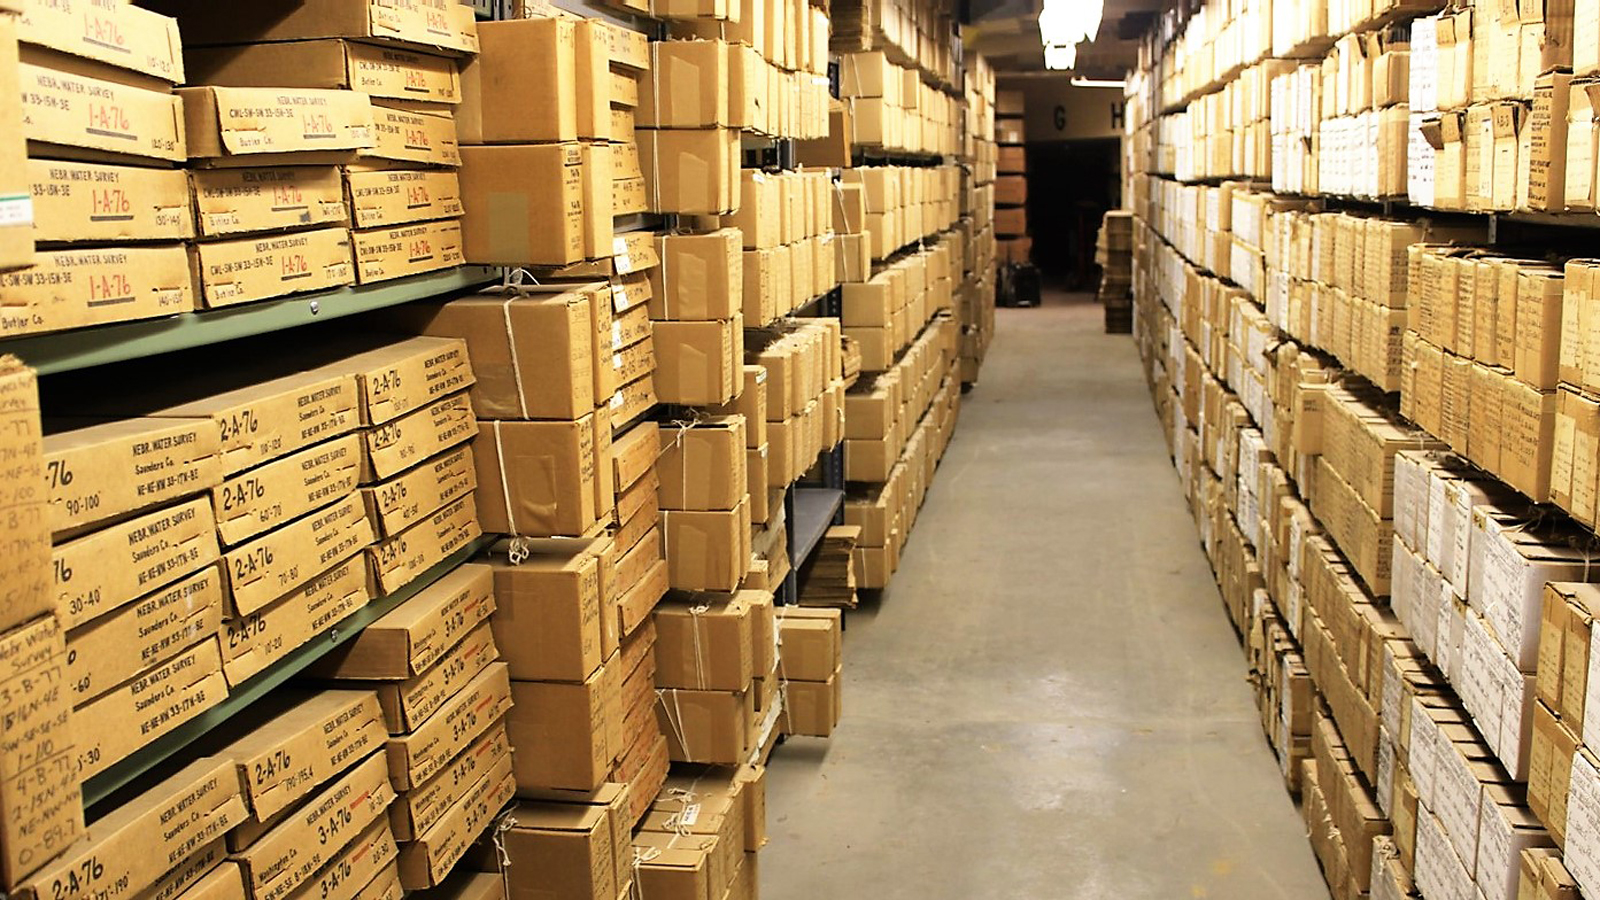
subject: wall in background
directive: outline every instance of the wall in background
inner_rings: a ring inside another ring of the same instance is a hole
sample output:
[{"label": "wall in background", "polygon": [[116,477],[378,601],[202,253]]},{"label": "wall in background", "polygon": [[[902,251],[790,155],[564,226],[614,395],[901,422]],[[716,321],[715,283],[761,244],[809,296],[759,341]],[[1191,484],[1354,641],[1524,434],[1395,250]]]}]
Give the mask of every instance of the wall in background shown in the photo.
[{"label": "wall in background", "polygon": [[1038,142],[1121,136],[1123,128],[1123,94],[1120,88],[1091,88],[1073,87],[1068,76],[1016,79],[1002,85],[1002,89],[1021,90],[1025,96],[1025,136],[1028,143]]}]

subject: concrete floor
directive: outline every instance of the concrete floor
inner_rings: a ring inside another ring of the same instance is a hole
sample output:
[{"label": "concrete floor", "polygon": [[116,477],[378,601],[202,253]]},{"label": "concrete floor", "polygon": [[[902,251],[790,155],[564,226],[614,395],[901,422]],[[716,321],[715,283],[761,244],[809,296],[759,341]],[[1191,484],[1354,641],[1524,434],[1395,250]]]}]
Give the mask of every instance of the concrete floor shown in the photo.
[{"label": "concrete floor", "polygon": [[967,900],[1002,897],[1035,900],[1325,899],[1327,895],[1303,827],[1260,730],[1237,639],[1228,622],[1165,449],[1130,337],[1104,335],[1099,306],[1056,294],[1043,309],[999,310],[998,333],[978,386],[964,398],[961,421],[890,590],[849,615],[845,645],[844,719],[831,740],[793,739],[775,750],[767,777],[771,843],[760,856],[763,900]]}]

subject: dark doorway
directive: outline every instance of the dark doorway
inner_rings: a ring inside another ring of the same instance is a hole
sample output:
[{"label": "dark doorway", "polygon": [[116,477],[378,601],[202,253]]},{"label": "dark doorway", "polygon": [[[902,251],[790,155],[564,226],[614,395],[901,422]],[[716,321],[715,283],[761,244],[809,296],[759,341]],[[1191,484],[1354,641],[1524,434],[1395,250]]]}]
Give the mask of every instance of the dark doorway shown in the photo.
[{"label": "dark doorway", "polygon": [[1025,148],[1028,177],[1027,218],[1032,240],[1032,259],[1048,283],[1069,290],[1094,289],[1099,273],[1094,264],[1094,241],[1104,213],[1120,206],[1120,138],[1097,138],[1065,141],[1029,143]]}]

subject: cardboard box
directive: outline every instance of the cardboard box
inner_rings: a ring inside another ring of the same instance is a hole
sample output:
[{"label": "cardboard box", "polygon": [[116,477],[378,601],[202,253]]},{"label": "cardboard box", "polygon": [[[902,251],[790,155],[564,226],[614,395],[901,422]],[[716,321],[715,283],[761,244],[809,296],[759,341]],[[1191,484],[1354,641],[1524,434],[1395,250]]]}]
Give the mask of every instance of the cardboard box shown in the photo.
[{"label": "cardboard box", "polygon": [[238,865],[226,860],[226,841],[218,839],[190,856],[136,897],[140,900],[168,900],[179,897],[189,900],[248,900]]},{"label": "cardboard box", "polygon": [[91,12],[75,14],[72,9],[43,3],[21,4],[16,36],[23,42],[132,72],[172,84],[185,82],[184,62],[176,20],[149,10],[120,5],[97,8]]},{"label": "cardboard box", "polygon": [[660,478],[660,503],[663,508],[679,510],[732,510],[747,497],[745,462],[745,419],[741,416],[727,416],[701,420],[690,427],[674,428],[661,433],[661,451],[656,463]]},{"label": "cardboard box", "polygon": [[82,704],[145,671],[206,638],[216,635],[221,627],[223,603],[223,578],[218,568],[213,565],[67,633],[67,676],[73,705]]},{"label": "cardboard box", "polygon": [[242,238],[197,244],[194,249],[201,287],[200,298],[205,307],[218,308],[305,291],[323,290],[354,283],[357,275],[351,264],[351,234],[342,226],[281,235]]},{"label": "cardboard box", "polygon": [[364,284],[409,276],[460,265],[465,261],[462,225],[456,220],[445,220],[369,230],[352,231],[358,283]]},{"label": "cardboard box", "polygon": [[187,158],[183,105],[174,94],[82,76],[23,61],[19,68],[23,105],[22,136],[48,154],[68,154],[112,161],[157,160],[176,163]]},{"label": "cardboard box", "polygon": [[24,165],[31,185],[33,220],[32,240],[59,242],[177,241],[195,236],[195,218],[188,199],[189,189],[185,174],[181,171],[81,162],[28,159]]},{"label": "cardboard box", "polygon": [[380,595],[392,594],[425,575],[433,567],[440,564],[482,534],[476,515],[474,497],[469,493],[449,503],[395,536],[376,542],[368,551],[370,566]]},{"label": "cardboard box", "polygon": [[229,550],[224,554],[230,612],[234,617],[247,615],[300,586],[308,580],[373,541],[372,526],[360,495],[353,491],[339,499],[294,521]]},{"label": "cardboard box", "polygon": [[663,527],[666,539],[671,587],[684,590],[732,591],[738,589],[748,569],[750,554],[750,530],[749,503],[746,499],[731,511],[663,511]]},{"label": "cardboard box", "polygon": [[303,154],[292,157],[271,157],[274,163],[303,160],[307,164],[345,161],[352,152],[376,148],[374,109],[366,94],[340,90],[198,86],[179,88],[188,157],[230,165],[258,165],[261,158],[277,154]]},{"label": "cardboard box", "polygon": [[655,469],[655,463],[660,447],[660,428],[656,422],[642,422],[616,438],[613,448],[613,464],[615,481],[618,491],[624,490]]},{"label": "cardboard box", "polygon": [[788,681],[785,688],[785,701],[781,708],[779,726],[783,733],[824,737],[830,736],[837,725],[842,711],[841,692],[843,671],[837,670],[825,682]]},{"label": "cardboard box", "polygon": [[586,681],[601,664],[601,617],[607,609],[601,590],[601,542],[572,539],[518,541],[529,552],[516,564],[500,554],[506,547],[498,547],[492,561],[499,612],[492,621],[512,677],[518,680]]},{"label": "cardboard box", "polygon": [[215,526],[208,500],[197,498],[155,510],[52,547],[57,612],[65,628],[73,628],[174,580],[190,574],[218,560]]},{"label": "cardboard box", "polygon": [[[470,393],[474,412],[482,419],[577,419],[595,408],[594,379],[595,354],[590,293],[570,290],[556,293],[530,293],[509,298],[502,293],[470,295],[441,304],[413,304],[395,312],[395,322],[426,334],[456,337],[465,341],[478,380]],[[525,352],[534,345],[548,352]]]},{"label": "cardboard box", "polygon": [[414,4],[395,6],[380,0],[349,2],[342,0],[306,0],[287,10],[259,9],[223,10],[204,0],[174,0],[168,4],[183,22],[185,42],[194,45],[238,43],[246,36],[255,41],[287,41],[337,37],[382,39],[383,44],[392,42],[439,49],[455,55],[473,54],[479,51],[478,30],[472,7],[440,0],[423,0]]},{"label": "cardboard box", "polygon": [[511,759],[508,755],[500,758],[434,826],[402,849],[400,860],[402,883],[408,890],[418,890],[436,886],[444,881],[445,877],[515,793]]},{"label": "cardboard box", "polygon": [[240,866],[251,896],[257,900],[282,900],[315,875],[317,871],[374,822],[387,820],[386,811],[396,796],[389,782],[385,757],[382,752],[373,752],[343,775],[316,792],[297,809],[248,846],[231,855]]},{"label": "cardboard box", "polygon": [[311,671],[319,677],[334,679],[404,680],[425,672],[481,622],[487,620],[496,609],[492,573],[488,566],[467,563],[453,570],[371,624],[351,640],[318,662]]},{"label": "cardboard box", "polygon": [[482,776],[503,759],[508,759],[511,752],[503,723],[497,723],[454,758],[447,767],[423,784],[401,795],[390,811],[391,824],[399,841],[408,841],[432,828]]},{"label": "cardboard box", "polygon": [[729,95],[730,65],[728,44],[719,40],[671,40],[652,42],[650,71],[640,91],[636,119],[638,127],[685,129],[717,127],[730,124]]},{"label": "cardboard box", "polygon": [[711,322],[654,322],[653,332],[657,357],[656,390],[662,402],[694,406],[711,406],[725,403],[734,398],[742,387],[743,343],[743,324],[740,316],[731,319]]},{"label": "cardboard box", "polygon": [[823,682],[828,680],[842,667],[842,620],[837,610],[819,610],[823,615],[778,615],[780,670],[785,680]]},{"label": "cardboard box", "polygon": [[474,378],[465,342],[454,338],[435,336],[419,336],[407,338],[390,337],[356,343],[372,348],[346,355],[342,348],[335,348],[336,358],[325,367],[334,371],[349,371],[356,375],[361,401],[362,425],[381,424],[434,403],[474,384]]},{"label": "cardboard box", "polygon": [[404,734],[418,728],[459,689],[499,658],[499,651],[487,624],[483,624],[464,638],[427,671],[404,681],[382,683],[378,688],[379,699],[383,707],[387,726],[392,735]]},{"label": "cardboard box", "polygon": [[352,613],[368,603],[371,597],[364,554],[354,553],[295,590],[248,615],[226,620],[221,637],[224,673],[230,686],[237,687],[273,663],[322,635],[329,634]]},{"label": "cardboard box", "polygon": [[360,469],[361,445],[358,435],[346,434],[228,478],[211,494],[219,535],[224,545],[232,546],[322,506],[332,499],[348,495],[356,489]]},{"label": "cardboard box", "polygon": [[419,111],[413,108],[395,108],[389,105],[405,101],[387,101],[372,106],[374,146],[361,155],[370,160],[453,167],[460,165],[460,150],[454,121],[448,112]]},{"label": "cardboard box", "polygon": [[288,42],[238,43],[223,47],[194,47],[187,52],[188,83],[236,87],[340,89],[364,93],[372,97],[452,105],[462,100],[456,59],[420,52],[389,44],[374,44],[333,38]]},{"label": "cardboard box", "polygon": [[16,890],[16,896],[30,900],[53,897],[81,900],[92,897],[119,900],[135,897],[192,854],[214,842],[245,818],[246,810],[232,761],[213,758],[199,759],[110,812],[86,829],[83,837]]},{"label": "cardboard box", "polygon": [[111,421],[63,419],[52,423],[52,432],[44,441],[46,481],[49,488],[50,528],[56,534],[194,494],[220,484],[219,433],[215,423],[205,420],[139,418]]},{"label": "cardboard box", "polygon": [[378,538],[392,538],[448,504],[466,496],[477,488],[476,472],[470,446],[460,446],[380,484],[362,488],[361,491]]},{"label": "cardboard box", "polygon": [[372,824],[318,872],[314,881],[303,885],[286,900],[353,900],[370,897],[376,900],[399,900],[403,895],[393,865],[399,853],[386,818],[381,818]]},{"label": "cardboard box", "polygon": [[1559,212],[1565,209],[1567,122],[1571,77],[1565,72],[1552,72],[1540,76],[1534,85],[1533,103],[1528,124],[1529,140],[1527,159],[1527,208],[1537,211]]},{"label": "cardboard box", "polygon": [[37,254],[32,269],[0,274],[0,335],[10,336],[60,330],[190,312],[196,308],[195,291],[187,254],[181,244],[149,246],[54,250]]},{"label": "cardboard box", "polygon": [[546,747],[546,753],[513,755],[518,790],[545,788],[593,790],[606,780],[615,754],[609,740],[609,721],[618,714],[618,678],[604,665],[581,684],[518,681],[510,683],[514,704],[507,720],[507,731],[512,746]]},{"label": "cardboard box", "polygon": [[460,177],[465,214],[462,219],[465,256],[469,263],[523,265],[563,265],[584,259],[585,221],[583,207],[582,146],[574,142],[557,144],[518,144],[463,147]]},{"label": "cardboard box", "polygon": [[339,170],[331,166],[280,166],[267,168],[203,169],[190,171],[200,234],[211,237],[261,231],[301,228],[319,225],[346,225],[349,217]]},{"label": "cardboard box", "polygon": [[394,169],[379,165],[373,166],[354,165],[343,167],[343,178],[355,227],[364,229],[395,226],[418,221],[461,217],[464,211],[460,179],[457,172],[438,169]]},{"label": "cardboard box", "polygon": [[594,482],[597,476],[594,443],[595,416],[591,414],[573,422],[542,422],[498,421],[480,423],[475,453],[479,483],[487,487],[477,492],[479,519],[487,531],[529,536],[584,535],[597,519]]},{"label": "cardboard box", "polygon": [[398,790],[405,791],[418,787],[446,768],[454,758],[504,717],[513,704],[513,692],[505,663],[492,664],[454,695],[420,727],[411,734],[391,737],[387,744],[390,774]]},{"label": "cardboard box", "polygon": [[739,183],[739,132],[727,129],[673,129],[669,130],[642,130],[636,135],[650,212],[719,215],[738,209]]},{"label": "cardboard box", "polygon": [[753,677],[753,611],[737,596],[700,595],[689,599],[669,601],[658,606],[654,614],[657,637],[655,649],[657,686],[706,690],[742,691],[748,688]]},{"label": "cardboard box", "polygon": [[97,723],[95,727],[77,729],[75,744],[79,778],[87,779],[99,774],[140,748],[220,703],[227,695],[217,640],[207,637],[195,645],[79,707],[76,714],[84,721]]},{"label": "cardboard box", "polygon": [[671,759],[676,762],[697,762],[724,765],[738,765],[748,760],[751,749],[750,724],[753,720],[753,692],[704,691],[671,688],[657,690],[657,717],[663,732],[667,737]]},{"label": "cardboard box", "polygon": [[614,839],[607,809],[603,807],[579,804],[523,802],[519,806],[515,823],[501,838],[509,864],[506,869],[508,898],[545,895],[602,900],[617,897],[624,888],[616,884]]},{"label": "cardboard box", "polygon": [[370,690],[320,690],[281,689],[259,704],[255,704],[203,739],[204,745],[235,764],[250,807],[253,834],[260,834],[273,817],[300,801],[337,774],[382,746],[386,737],[381,710],[376,695]]},{"label": "cardboard box", "polygon": [[662,265],[649,270],[651,293],[649,313],[652,320],[726,320],[738,315],[743,307],[744,274],[739,232],[732,228],[724,228],[704,234],[663,234],[655,239]]},{"label": "cardboard box", "polygon": [[5,842],[0,858],[0,877],[12,887],[50,858],[72,844],[84,829],[71,699],[66,683],[68,659],[59,625],[53,617],[44,617],[0,636],[0,662],[6,674],[0,682],[5,715],[0,733],[8,752],[8,777],[0,787],[0,835]]},{"label": "cardboard box", "polygon": [[363,432],[363,460],[362,483],[369,483],[394,476],[414,465],[417,461],[427,459],[469,440],[478,424],[472,412],[467,392],[461,392],[393,420],[380,427]]},{"label": "cardboard box", "polygon": [[577,72],[574,24],[570,19],[536,17],[479,24],[482,53],[465,63],[461,72],[462,102],[457,113],[460,140],[465,144],[515,144],[572,141],[578,137],[577,91],[574,83]]}]

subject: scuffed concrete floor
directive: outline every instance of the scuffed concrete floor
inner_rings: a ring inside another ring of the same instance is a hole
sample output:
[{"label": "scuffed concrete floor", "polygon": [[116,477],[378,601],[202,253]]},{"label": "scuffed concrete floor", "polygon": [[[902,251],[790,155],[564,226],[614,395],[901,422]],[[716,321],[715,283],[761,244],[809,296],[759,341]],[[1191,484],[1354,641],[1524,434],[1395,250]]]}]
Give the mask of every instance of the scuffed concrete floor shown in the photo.
[{"label": "scuffed concrete floor", "polygon": [[999,310],[998,334],[975,390],[964,397],[961,420],[890,590],[849,617],[845,643],[844,721],[830,740],[794,739],[775,750],[767,779],[771,843],[760,855],[763,900],[976,900],[1139,900],[1327,898],[1304,828],[1261,731],[1239,644],[1224,611],[1164,445],[1130,336],[1102,334],[1102,310],[1084,297],[1057,294],[1041,309]]}]

